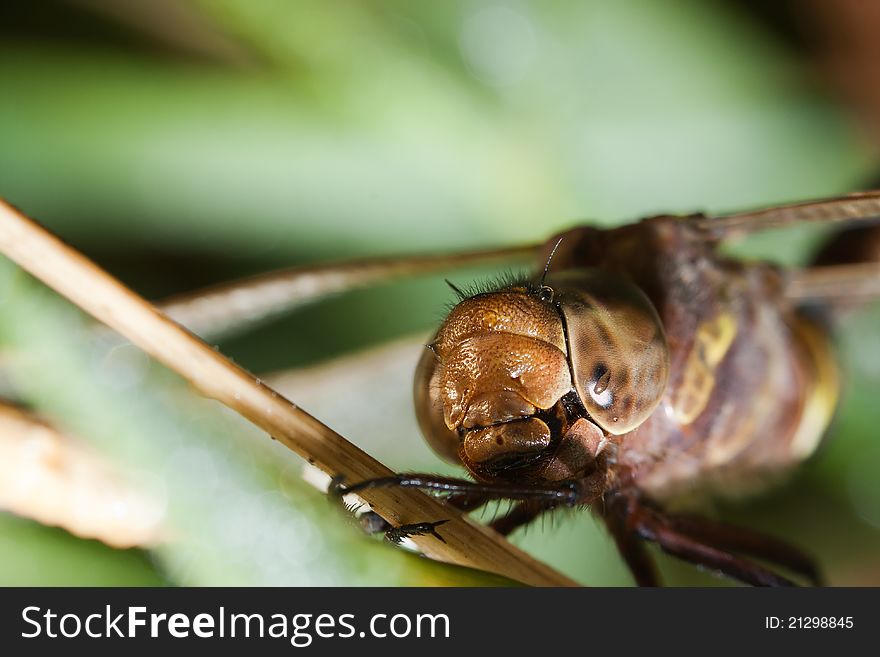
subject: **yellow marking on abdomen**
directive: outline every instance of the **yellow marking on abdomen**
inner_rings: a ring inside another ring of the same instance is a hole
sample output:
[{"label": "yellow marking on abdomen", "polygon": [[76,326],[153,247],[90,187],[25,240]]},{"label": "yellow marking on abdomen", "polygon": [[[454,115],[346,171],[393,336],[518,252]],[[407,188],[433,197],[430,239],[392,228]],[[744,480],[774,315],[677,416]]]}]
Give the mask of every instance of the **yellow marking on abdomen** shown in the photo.
[{"label": "yellow marking on abdomen", "polygon": [[809,380],[801,419],[789,445],[789,454],[798,460],[805,459],[815,451],[831,421],[838,400],[840,384],[839,371],[826,332],[806,318],[799,318],[792,325],[793,330],[805,348],[805,354],[809,360],[805,363]]},{"label": "yellow marking on abdomen", "polygon": [[690,424],[701,414],[710,399],[715,383],[715,369],[730,349],[737,332],[737,323],[735,318],[730,312],[723,312],[715,318],[700,325],[697,329],[693,346],[686,363],[681,383],[674,395],[672,405],[674,417],[682,425]]}]

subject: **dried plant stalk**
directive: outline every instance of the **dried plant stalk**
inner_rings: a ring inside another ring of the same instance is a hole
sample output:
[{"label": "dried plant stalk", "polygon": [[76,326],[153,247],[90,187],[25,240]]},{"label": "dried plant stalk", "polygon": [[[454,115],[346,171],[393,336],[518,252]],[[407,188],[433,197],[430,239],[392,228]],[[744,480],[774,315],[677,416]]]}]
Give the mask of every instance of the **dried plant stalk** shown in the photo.
[{"label": "dried plant stalk", "polygon": [[48,525],[59,526],[80,537],[97,539],[116,548],[145,547],[156,545],[165,538],[163,528],[164,508],[148,494],[134,485],[117,469],[83,443],[14,406],[0,403],[0,508]]},{"label": "dried plant stalk", "polygon": [[[234,410],[328,474],[340,475],[353,482],[392,474],[390,470],[203,342],[58,238],[5,202],[0,201],[0,249],[13,261],[189,381],[197,390]],[[455,510],[418,491],[406,489],[377,489],[364,492],[363,496],[378,513],[394,524],[450,519],[444,527],[445,544],[430,536],[413,539],[426,555],[439,560],[495,573],[531,585],[556,586],[577,585],[573,581],[518,549],[491,530],[468,520]]]}]

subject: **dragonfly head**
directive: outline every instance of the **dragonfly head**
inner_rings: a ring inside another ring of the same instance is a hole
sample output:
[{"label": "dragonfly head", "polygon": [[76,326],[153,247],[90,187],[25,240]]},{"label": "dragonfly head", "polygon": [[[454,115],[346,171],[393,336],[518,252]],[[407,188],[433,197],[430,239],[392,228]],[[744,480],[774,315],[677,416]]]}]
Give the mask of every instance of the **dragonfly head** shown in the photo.
[{"label": "dragonfly head", "polygon": [[590,466],[610,436],[625,434],[643,422],[658,404],[667,380],[668,351],[659,318],[649,300],[634,285],[598,271],[574,270],[549,277],[542,285],[521,280],[467,297],[453,308],[420,361],[415,380],[416,409],[421,428],[432,448],[447,459],[464,464],[478,479],[558,480],[576,477]]}]

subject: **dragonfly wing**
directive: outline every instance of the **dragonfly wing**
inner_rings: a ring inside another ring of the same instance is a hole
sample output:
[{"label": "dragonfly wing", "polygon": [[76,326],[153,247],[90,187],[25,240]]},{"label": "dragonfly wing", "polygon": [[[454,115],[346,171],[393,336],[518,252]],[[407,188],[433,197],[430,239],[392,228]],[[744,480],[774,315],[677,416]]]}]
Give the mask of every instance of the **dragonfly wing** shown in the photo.
[{"label": "dragonfly wing", "polygon": [[170,298],[157,304],[164,313],[199,336],[213,339],[241,331],[257,323],[328,296],[390,280],[433,273],[462,267],[533,258],[537,255],[539,246],[524,246],[436,255],[407,256],[358,260],[285,269],[227,283]]},{"label": "dragonfly wing", "polygon": [[880,221],[880,190],[873,190],[836,197],[777,206],[725,215],[709,217],[698,215],[690,219],[717,239],[736,237],[759,231],[785,227],[802,223],[847,223],[869,221]]},{"label": "dragonfly wing", "polygon": [[792,270],[786,274],[785,295],[796,301],[822,301],[835,305],[858,305],[880,296],[880,263],[874,262],[818,266]]}]

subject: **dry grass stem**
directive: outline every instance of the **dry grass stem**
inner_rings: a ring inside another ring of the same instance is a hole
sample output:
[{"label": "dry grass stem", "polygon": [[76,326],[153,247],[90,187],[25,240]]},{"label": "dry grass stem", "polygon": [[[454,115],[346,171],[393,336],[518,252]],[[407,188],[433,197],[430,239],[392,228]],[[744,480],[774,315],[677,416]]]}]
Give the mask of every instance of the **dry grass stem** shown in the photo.
[{"label": "dry grass stem", "polygon": [[[351,482],[392,474],[390,470],[173,321],[100,268],[13,207],[0,200],[0,250],[25,269],[190,382],[205,395],[228,406],[328,474],[341,475]],[[577,584],[513,546],[495,532],[469,521],[455,510],[418,491],[401,489],[365,490],[363,497],[386,519],[395,524],[451,519],[444,527],[445,544],[430,536],[413,539],[429,557],[502,575],[532,585],[557,586]]]},{"label": "dry grass stem", "polygon": [[131,482],[111,463],[107,462],[85,444],[45,423],[32,415],[8,404],[0,404],[0,508],[51,526],[59,526],[77,536],[99,540],[116,548],[147,547],[158,544],[164,537],[164,506]]}]

